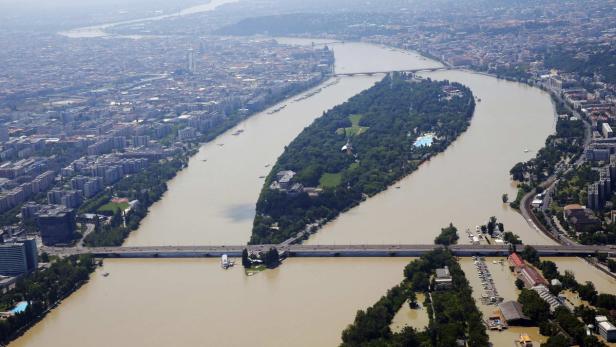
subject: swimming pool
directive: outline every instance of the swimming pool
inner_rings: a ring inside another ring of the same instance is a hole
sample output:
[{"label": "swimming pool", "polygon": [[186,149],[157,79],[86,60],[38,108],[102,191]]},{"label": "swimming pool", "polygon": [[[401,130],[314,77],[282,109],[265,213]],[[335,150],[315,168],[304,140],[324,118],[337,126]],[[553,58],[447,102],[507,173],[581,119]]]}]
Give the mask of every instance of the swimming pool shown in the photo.
[{"label": "swimming pool", "polygon": [[425,147],[425,146],[429,147],[432,145],[434,137],[434,134],[425,134],[419,137],[418,137],[414,143],[414,146],[417,147]]},{"label": "swimming pool", "polygon": [[11,313],[16,314],[24,312],[28,306],[28,302],[24,301],[21,301],[10,311]]}]

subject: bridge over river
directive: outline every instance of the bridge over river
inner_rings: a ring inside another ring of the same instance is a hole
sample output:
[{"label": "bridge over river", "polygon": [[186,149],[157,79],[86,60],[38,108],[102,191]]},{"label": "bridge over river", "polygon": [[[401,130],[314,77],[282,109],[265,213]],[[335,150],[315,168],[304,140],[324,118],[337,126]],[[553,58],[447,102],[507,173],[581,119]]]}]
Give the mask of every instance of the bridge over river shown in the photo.
[{"label": "bridge over river", "polygon": [[[219,257],[224,254],[233,257],[240,257],[243,250],[247,248],[251,251],[265,251],[275,246],[280,253],[290,257],[416,257],[443,246],[431,245],[401,245],[392,244],[390,245],[268,245],[204,246],[165,246],[143,247],[112,247],[74,248],[45,247],[41,250],[50,254],[64,256],[89,253],[102,258],[190,258]],[[534,247],[540,256],[562,257],[575,256],[588,256],[600,252],[616,257],[616,247],[604,246],[592,246],[578,245],[574,246],[550,245],[538,245]],[[478,255],[485,256],[507,256],[510,252],[509,246],[489,245],[453,245],[448,248],[457,256],[466,257]],[[523,249],[524,245],[517,245],[518,250]]]},{"label": "bridge over river", "polygon": [[447,67],[438,67],[436,68],[425,68],[401,70],[376,71],[349,72],[345,73],[346,72],[335,73],[334,76],[348,76],[365,75],[386,74],[396,72],[412,73],[425,72],[429,72],[445,70],[451,70]]}]

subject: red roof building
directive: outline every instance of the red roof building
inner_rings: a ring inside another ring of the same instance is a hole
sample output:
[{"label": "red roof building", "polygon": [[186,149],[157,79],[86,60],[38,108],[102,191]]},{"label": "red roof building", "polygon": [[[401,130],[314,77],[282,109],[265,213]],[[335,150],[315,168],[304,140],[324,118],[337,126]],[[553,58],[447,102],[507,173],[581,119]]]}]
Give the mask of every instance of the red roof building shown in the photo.
[{"label": "red roof building", "polygon": [[517,268],[520,268],[525,266],[525,263],[523,259],[516,253],[512,253],[508,258],[509,263],[513,266]]},{"label": "red roof building", "polygon": [[527,287],[533,287],[539,285],[543,285],[547,287],[548,283],[542,275],[537,272],[534,268],[529,266],[526,266],[520,270],[520,277]]}]

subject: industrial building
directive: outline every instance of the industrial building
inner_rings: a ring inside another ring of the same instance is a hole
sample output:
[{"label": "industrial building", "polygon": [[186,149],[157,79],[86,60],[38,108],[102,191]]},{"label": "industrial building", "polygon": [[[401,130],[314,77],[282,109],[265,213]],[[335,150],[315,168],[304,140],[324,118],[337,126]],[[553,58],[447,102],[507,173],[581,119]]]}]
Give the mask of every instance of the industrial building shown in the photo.
[{"label": "industrial building", "polygon": [[531,322],[530,318],[526,316],[523,312],[523,306],[516,301],[507,301],[499,304],[498,307],[504,320],[510,325],[526,325]]}]

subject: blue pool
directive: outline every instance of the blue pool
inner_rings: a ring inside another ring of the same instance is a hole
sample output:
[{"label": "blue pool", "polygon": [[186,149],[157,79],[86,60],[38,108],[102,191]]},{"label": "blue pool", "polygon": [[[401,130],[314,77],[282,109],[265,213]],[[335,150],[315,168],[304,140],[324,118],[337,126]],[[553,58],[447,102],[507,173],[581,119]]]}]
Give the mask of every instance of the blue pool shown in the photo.
[{"label": "blue pool", "polygon": [[429,147],[431,146],[433,142],[434,136],[433,134],[425,134],[419,137],[418,137],[414,143],[414,146],[417,147],[425,147],[425,146]]},{"label": "blue pool", "polygon": [[20,302],[9,312],[13,312],[11,313],[16,314],[21,313],[25,311],[28,305],[28,302],[24,301]]}]

